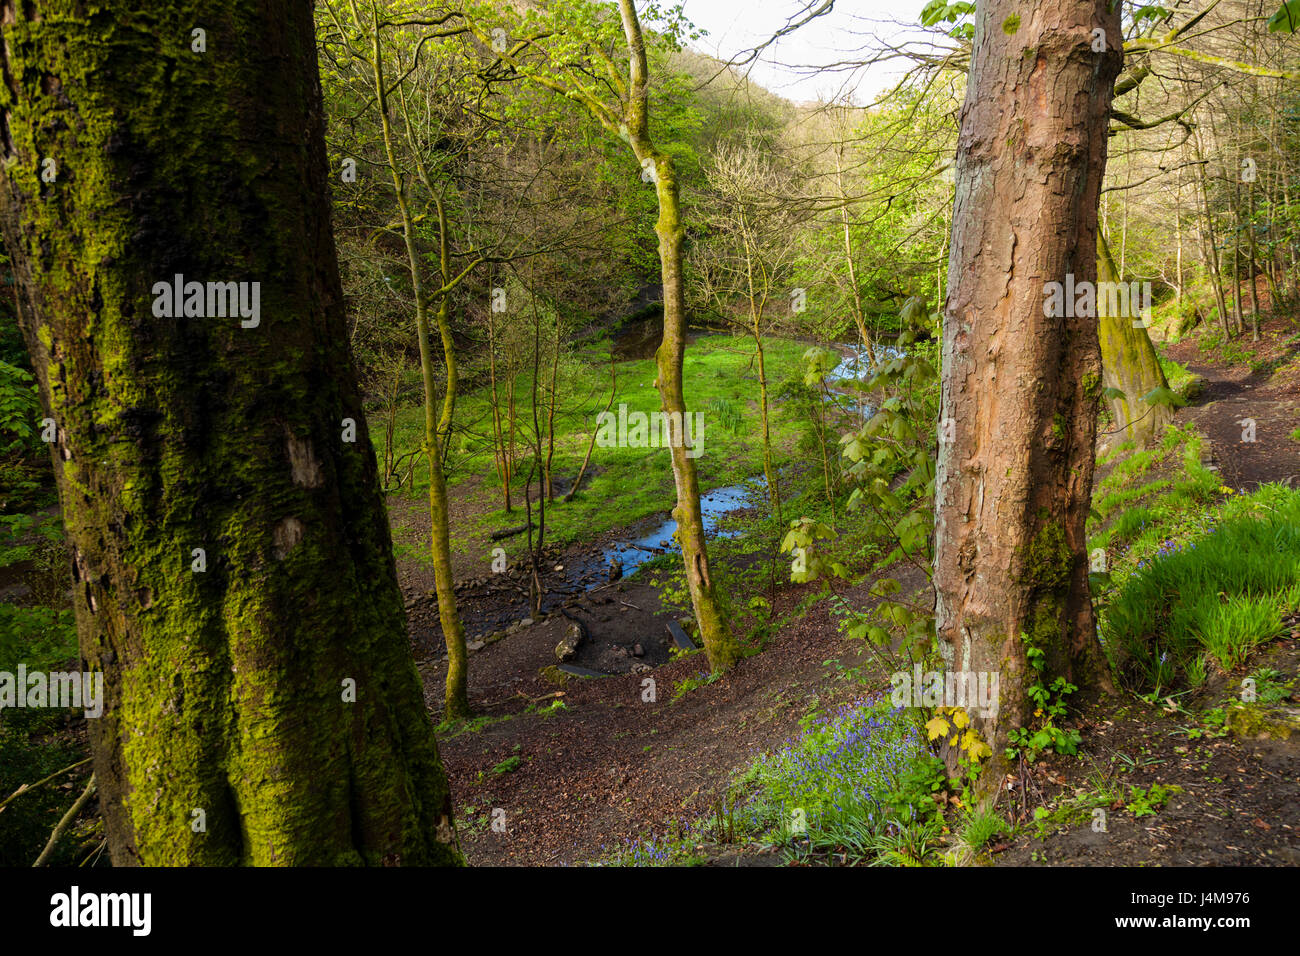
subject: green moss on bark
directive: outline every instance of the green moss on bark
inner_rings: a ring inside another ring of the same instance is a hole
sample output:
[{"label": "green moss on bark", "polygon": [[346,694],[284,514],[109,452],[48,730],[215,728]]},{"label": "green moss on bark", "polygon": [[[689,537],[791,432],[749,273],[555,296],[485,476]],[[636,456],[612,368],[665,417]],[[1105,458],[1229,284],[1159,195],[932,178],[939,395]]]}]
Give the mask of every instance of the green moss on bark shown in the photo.
[{"label": "green moss on bark", "polygon": [[[115,864],[209,864],[458,863],[447,787],[409,648],[384,509],[350,356],[329,220],[322,122],[310,8],[270,8],[243,0],[88,8],[68,0],[38,0],[14,7],[4,27],[4,76],[0,96],[8,133],[0,201],[5,239],[18,274],[24,331],[45,402],[61,433],[53,453],[72,559],[82,656],[106,674],[106,713],[91,728],[108,843]],[[156,318],[151,286],[178,273],[190,280],[261,282],[261,326],[245,330],[236,318]],[[191,53],[188,32],[197,23],[208,29],[208,53]],[[36,171],[46,155],[59,161],[58,180],[41,184]],[[345,417],[358,425],[355,445],[340,442]],[[206,571],[190,570],[194,548],[206,551]],[[272,84],[263,72],[271,62],[285,67]],[[355,681],[355,702],[343,700],[343,681]]]}]

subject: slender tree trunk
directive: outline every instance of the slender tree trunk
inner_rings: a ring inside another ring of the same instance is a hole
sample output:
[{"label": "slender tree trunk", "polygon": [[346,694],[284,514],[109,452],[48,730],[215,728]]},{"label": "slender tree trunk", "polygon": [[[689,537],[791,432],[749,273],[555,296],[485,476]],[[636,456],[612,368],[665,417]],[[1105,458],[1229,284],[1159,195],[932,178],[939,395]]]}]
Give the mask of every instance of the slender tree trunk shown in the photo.
[{"label": "slender tree trunk", "polygon": [[[349,352],[343,300],[330,223],[323,120],[311,4],[237,5],[195,0],[167,5],[118,2],[110,12],[52,0],[3,5],[3,180],[0,216],[21,289],[21,320],[46,407],[59,426],[53,457],[73,565],[74,599],[82,658],[105,675],[104,713],[89,723],[106,838],[115,865],[304,865],[459,862],[449,793],[411,656],[373,448]],[[259,282],[258,322],[188,299],[203,314],[179,316],[162,306],[176,276],[187,282]],[[52,184],[39,180],[43,157],[55,157],[60,173]],[[206,54],[188,47],[195,23],[206,29]]]},{"label": "slender tree trunk", "polygon": [[[540,316],[536,307],[536,298],[530,294],[534,323],[534,341],[530,404],[532,409],[533,427],[533,453],[525,489],[527,538],[529,547],[532,574],[530,584],[530,615],[535,621],[540,615],[544,594],[540,565],[542,552],[544,547],[546,495],[544,491],[544,479],[540,471],[542,460],[542,430],[538,412],[539,382],[541,357],[540,348],[541,341]],[[537,525],[538,535],[534,544],[531,502],[532,477],[536,472],[539,476],[539,488],[538,505],[539,517]]]},{"label": "slender tree trunk", "polygon": [[[428,299],[416,244],[414,219],[410,210],[405,173],[398,164],[388,105],[388,80],[384,73],[380,24],[371,23],[373,79],[387,161],[389,165],[403,227],[403,235],[414,294],[424,396],[424,447],[429,473],[429,505],[431,524],[431,550],[439,615],[448,657],[445,697],[445,715],[449,720],[467,717],[470,713],[467,690],[467,655],[463,625],[458,614],[450,549],[450,524],[443,461],[444,445],[440,439],[444,430],[449,434],[456,387],[456,367],[448,313],[448,295],[441,293],[436,315],[444,349],[447,379],[441,422],[436,417],[436,388],[428,310]],[[444,282],[449,272],[446,225],[442,202],[437,201],[440,230],[440,252]]]},{"label": "slender tree trunk", "polygon": [[[1098,203],[1106,156],[1106,134],[1113,84],[1122,63],[1120,11],[1106,0],[1056,0],[1027,8],[1013,0],[981,0],[957,153],[957,184],[943,343],[941,418],[957,422],[956,441],[941,443],[936,476],[935,575],[937,632],[949,670],[999,673],[1000,710],[973,717],[973,724],[993,751],[990,785],[1000,781],[1008,732],[1029,719],[1026,646],[1044,650],[1048,680],[1064,674],[1081,686],[1109,687],[1108,669],[1097,638],[1088,584],[1085,524],[1089,510],[1101,373],[1095,315],[1045,317],[1045,282],[1095,281]],[[1105,52],[1092,51],[1096,28],[1107,38]]]},{"label": "slender tree trunk", "polygon": [[509,479],[499,392],[496,373],[496,350],[494,322],[492,318],[492,312],[489,307],[487,322],[488,326],[490,399],[493,423],[493,439],[494,457],[499,479],[502,481],[505,511],[510,513]]},{"label": "slender tree trunk", "polygon": [[548,501],[554,500],[553,481],[553,462],[555,447],[555,424],[558,402],[558,373],[560,362],[562,325],[558,308],[555,313],[552,362],[550,371],[549,396],[547,415],[547,450],[545,464],[545,496]]},{"label": "slender tree trunk", "polygon": [[764,472],[769,487],[769,499],[778,524],[783,524],[781,500],[771,447],[769,402],[768,397],[768,383],[765,366],[765,358],[762,337],[758,319],[756,315],[753,328],[759,377],[761,424],[763,440]]},{"label": "slender tree trunk", "polygon": [[1237,226],[1234,231],[1233,240],[1233,299],[1234,321],[1236,330],[1239,335],[1244,331],[1244,318],[1242,308],[1241,281],[1241,247],[1240,236],[1241,218],[1239,210],[1235,207],[1233,211]]},{"label": "slender tree trunk", "polygon": [[713,671],[727,670],[740,657],[740,649],[731,635],[716,594],[710,572],[695,462],[681,432],[687,413],[682,380],[686,328],[682,266],[685,229],[681,221],[676,169],[671,156],[655,148],[649,136],[648,95],[648,69],[644,43],[633,0],[618,0],[630,56],[631,68],[627,134],[638,161],[653,163],[659,209],[656,231],[658,235],[664,297],[664,331],[661,345],[657,352],[658,386],[663,410],[679,424],[670,449],[678,502],[673,513],[677,523],[688,587],[700,632]]},{"label": "slender tree trunk", "polygon": [[1246,226],[1248,241],[1248,266],[1249,286],[1252,303],[1252,317],[1251,322],[1252,340],[1258,342],[1260,337],[1259,330],[1260,304],[1257,283],[1257,276],[1260,271],[1257,258],[1257,246],[1254,227],[1255,206],[1254,195],[1254,183],[1248,185],[1247,193],[1249,197]]},{"label": "slender tree trunk", "polygon": [[1200,145],[1199,134],[1194,134],[1191,139],[1197,163],[1203,217],[1198,227],[1201,243],[1203,260],[1210,278],[1226,340],[1231,337],[1226,300],[1221,274],[1212,212],[1208,190],[1208,180],[1207,165]]},{"label": "slender tree trunk", "polygon": [[512,365],[511,372],[507,385],[507,412],[508,416],[507,441],[508,472],[510,476],[506,488],[506,509],[508,513],[511,509],[511,501],[510,484],[517,473],[515,450],[515,440],[517,420],[516,393],[516,374]]},{"label": "slender tree trunk", "polygon": [[856,271],[855,255],[852,240],[846,192],[844,188],[841,161],[842,145],[836,152],[836,169],[839,194],[842,200],[841,209],[841,221],[844,240],[845,259],[850,289],[850,299],[853,309],[853,317],[865,349],[867,359],[874,369],[876,362],[873,343],[867,329]]},{"label": "slender tree trunk", "polygon": [[1175,289],[1177,303],[1181,308],[1184,288],[1182,213],[1181,206],[1181,181],[1179,181],[1175,194],[1176,263],[1176,280]]},{"label": "slender tree trunk", "polygon": [[762,320],[770,288],[770,274],[763,268],[763,281],[761,290],[755,285],[754,276],[755,265],[753,252],[750,244],[747,218],[742,210],[740,214],[741,230],[744,235],[746,276],[750,309],[750,330],[755,343],[760,392],[760,406],[765,478],[768,486],[769,501],[779,526],[783,523],[780,493],[774,466],[771,446],[768,389],[762,331]]},{"label": "slender tree trunk", "polygon": [[[563,501],[567,503],[572,500],[579,489],[583,478],[588,467],[599,432],[599,428],[593,428],[592,433],[583,463],[573,484],[568,493],[564,496]],[[617,393],[616,366],[616,361],[611,351],[611,396],[603,412],[607,413],[611,409]]]}]

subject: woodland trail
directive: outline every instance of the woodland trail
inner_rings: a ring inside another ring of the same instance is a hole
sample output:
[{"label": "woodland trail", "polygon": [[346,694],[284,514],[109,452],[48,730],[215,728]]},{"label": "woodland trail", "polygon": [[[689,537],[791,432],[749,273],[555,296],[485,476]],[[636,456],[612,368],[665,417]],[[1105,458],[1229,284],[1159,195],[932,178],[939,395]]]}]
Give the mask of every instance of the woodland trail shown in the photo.
[{"label": "woodland trail", "polygon": [[[1223,476],[1225,486],[1250,492],[1263,483],[1278,482],[1295,487],[1300,481],[1300,443],[1288,437],[1300,424],[1300,368],[1295,367],[1295,357],[1300,354],[1300,339],[1287,346],[1277,343],[1261,343],[1255,371],[1246,363],[1219,365],[1208,363],[1190,338],[1166,349],[1168,354],[1204,380],[1204,392],[1175,416],[1176,423],[1192,423],[1209,439],[1211,457]],[[1253,442],[1248,429],[1251,420],[1254,424]]]}]

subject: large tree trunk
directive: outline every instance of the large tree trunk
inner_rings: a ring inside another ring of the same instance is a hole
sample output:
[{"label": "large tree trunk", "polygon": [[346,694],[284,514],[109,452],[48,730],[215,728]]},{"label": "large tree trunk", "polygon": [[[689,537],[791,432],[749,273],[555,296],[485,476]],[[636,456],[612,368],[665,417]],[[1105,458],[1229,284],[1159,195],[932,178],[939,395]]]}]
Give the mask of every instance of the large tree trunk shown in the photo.
[{"label": "large tree trunk", "polygon": [[[1094,444],[1101,379],[1095,315],[1045,318],[1045,282],[1095,281],[1098,198],[1105,164],[1106,133],[1112,86],[1121,64],[1119,12],[1105,0],[1059,0],[1027,7],[1012,0],[980,2],[957,156],[957,184],[944,325],[941,418],[956,422],[955,441],[940,443],[936,492],[935,571],[937,631],[948,669],[1000,674],[1000,710],[972,721],[994,751],[994,770],[1001,769],[1008,731],[1028,718],[1026,644],[1042,648],[1046,655],[1049,678],[1062,673],[1085,685],[1106,681],[1088,588],[1085,527],[1094,467]],[[1105,30],[1106,52],[1093,52],[1094,29]]]},{"label": "large tree trunk", "polygon": [[[108,843],[114,864],[216,864],[459,863],[449,794],[410,650],[373,451],[351,362],[330,221],[323,122],[310,3],[119,3],[93,13],[72,0],[36,0],[3,7],[3,230],[20,282],[23,328],[47,407],[59,426],[53,456],[72,559],[81,654],[105,675],[105,711],[90,727]],[[260,323],[245,328],[240,316],[160,317],[153,287],[179,274],[198,282],[260,282]],[[44,156],[57,159],[59,175],[51,184],[38,178]],[[206,29],[206,52],[191,51],[191,29]]]},{"label": "large tree trunk", "polygon": [[619,5],[630,55],[630,92],[627,107],[628,139],[639,162],[650,162],[654,168],[659,210],[656,232],[658,236],[664,298],[664,336],[657,354],[658,385],[663,410],[679,424],[670,449],[678,502],[673,514],[677,522],[689,592],[710,665],[715,672],[729,668],[741,655],[721,610],[710,574],[696,466],[680,430],[687,416],[683,387],[683,368],[686,326],[682,268],[684,235],[675,166],[670,155],[656,149],[649,135],[648,108],[648,68],[642,33],[632,0],[620,0]]},{"label": "large tree trunk", "polygon": [[[1129,315],[1110,315],[1108,297],[1099,295],[1097,299],[1099,335],[1104,386],[1122,391],[1125,397],[1110,399],[1113,421],[1111,437],[1116,443],[1129,439],[1144,447],[1157,439],[1172,419],[1172,408],[1166,404],[1147,404],[1141,399],[1159,386],[1167,388],[1167,380],[1160,366],[1157,353],[1144,324],[1138,324],[1139,307],[1131,306]],[[1099,231],[1097,237],[1097,271],[1099,283],[1119,283],[1121,278],[1103,234]]]}]

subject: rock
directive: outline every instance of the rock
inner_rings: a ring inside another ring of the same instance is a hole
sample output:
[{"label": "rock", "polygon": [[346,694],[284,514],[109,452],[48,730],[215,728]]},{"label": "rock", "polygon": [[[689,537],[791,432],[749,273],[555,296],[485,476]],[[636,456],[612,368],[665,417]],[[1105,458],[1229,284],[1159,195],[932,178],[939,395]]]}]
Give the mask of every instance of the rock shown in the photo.
[{"label": "rock", "polygon": [[645,655],[643,647],[639,642],[632,647],[631,655],[639,658]]},{"label": "rock", "polygon": [[624,572],[622,561],[616,558],[610,565],[608,571],[608,579],[611,581],[616,581],[622,578]]},{"label": "rock", "polygon": [[560,662],[568,661],[574,657],[582,641],[582,629],[577,623],[569,623],[564,636],[555,648],[555,655]]},{"label": "rock", "polygon": [[638,662],[633,664],[630,669],[630,673],[635,674],[647,672],[651,670],[651,667],[643,662]]},{"label": "rock", "polygon": [[556,665],[549,665],[539,670],[539,676],[544,680],[552,684],[559,686],[564,686],[570,678],[569,675],[560,670]]},{"label": "rock", "polygon": [[518,623],[521,628],[532,626],[534,624],[534,620],[531,617],[523,619]]},{"label": "rock", "polygon": [[467,651],[474,652],[480,650],[485,646],[485,642],[481,640],[467,642],[466,647]]},{"label": "rock", "polygon": [[669,620],[665,627],[677,648],[687,651],[692,651],[696,649],[696,646],[692,640],[679,625],[676,621]]},{"label": "rock", "polygon": [[1224,726],[1239,737],[1259,739],[1273,738],[1286,741],[1295,732],[1300,731],[1300,708],[1286,706],[1276,707],[1268,707],[1257,705],[1237,705],[1227,709]]},{"label": "rock", "polygon": [[506,636],[504,632],[500,631],[496,631],[483,638],[483,642],[486,644],[490,644],[502,639]]}]

